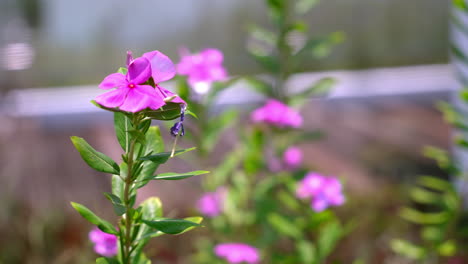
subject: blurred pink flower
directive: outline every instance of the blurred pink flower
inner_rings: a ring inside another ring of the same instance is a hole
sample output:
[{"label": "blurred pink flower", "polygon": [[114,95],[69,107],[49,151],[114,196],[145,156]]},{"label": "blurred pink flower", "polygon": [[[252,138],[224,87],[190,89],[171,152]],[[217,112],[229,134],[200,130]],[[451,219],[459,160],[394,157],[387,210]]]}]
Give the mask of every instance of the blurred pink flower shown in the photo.
[{"label": "blurred pink flower", "polygon": [[299,113],[299,112],[293,109],[281,102],[277,100],[273,99],[269,99],[265,105],[255,110],[251,115],[251,120],[256,123],[266,123],[274,126],[281,127],[288,127],[297,128],[301,126],[303,122],[302,116]]},{"label": "blurred pink flower", "polygon": [[[98,86],[102,89],[115,89],[100,95],[96,97],[95,101],[102,106],[109,108],[118,108],[123,111],[130,112],[138,112],[147,108],[154,110],[158,109],[166,104],[165,99],[174,96],[174,94],[163,88],[158,85],[159,82],[171,79],[175,74],[175,68],[171,60],[159,51],[153,51],[144,54],[141,58],[133,59],[131,52],[127,52],[127,63],[128,71],[126,75],[119,73],[114,73],[107,76]],[[153,88],[151,85],[145,84],[150,78],[152,76],[157,88]],[[170,102],[185,104],[183,100],[178,97],[174,97]]]},{"label": "blurred pink flower", "polygon": [[342,185],[338,179],[331,177],[326,177],[316,173],[309,173],[300,181],[298,186],[296,190],[296,196],[301,199],[311,198],[311,206],[314,211],[320,212],[326,209],[330,206],[337,206],[341,205],[345,202],[345,198],[342,192]]},{"label": "blurred pink flower", "polygon": [[200,52],[195,54],[190,54],[187,52],[182,52],[182,57],[177,67],[178,74],[188,76],[188,82],[194,91],[200,94],[208,92],[211,87],[212,82],[224,80],[227,76],[227,72],[223,65],[223,53],[217,49],[205,49]]},{"label": "blurred pink flower", "polygon": [[286,150],[283,155],[283,161],[287,168],[292,169],[294,169],[300,166],[302,162],[303,158],[303,155],[301,150],[300,149],[300,148],[293,146],[292,146],[287,149]]},{"label": "blurred pink flower", "polygon": [[224,206],[225,199],[227,192],[226,188],[222,187],[220,187],[214,192],[209,192],[204,194],[197,202],[197,207],[199,211],[208,217],[215,217],[221,214],[223,210]]},{"label": "blurred pink flower", "polygon": [[254,264],[259,263],[260,259],[260,255],[257,248],[251,246],[246,244],[238,243],[222,243],[224,244],[219,244],[214,248],[215,253],[218,257],[223,258],[230,263],[245,263]]},{"label": "blurred pink flower", "polygon": [[118,248],[117,245],[117,237],[114,235],[105,233],[96,227],[91,230],[89,234],[89,238],[94,244],[94,249],[96,253],[106,257],[111,257],[117,255]]}]

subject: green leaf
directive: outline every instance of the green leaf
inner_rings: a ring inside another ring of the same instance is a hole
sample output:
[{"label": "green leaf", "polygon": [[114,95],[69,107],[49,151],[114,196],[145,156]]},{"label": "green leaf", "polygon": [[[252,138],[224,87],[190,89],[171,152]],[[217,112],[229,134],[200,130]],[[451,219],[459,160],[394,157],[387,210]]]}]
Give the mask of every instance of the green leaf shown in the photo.
[{"label": "green leaf", "polygon": [[453,0],[453,4],[454,6],[462,11],[468,11],[468,3],[464,0]]},{"label": "green leaf", "polygon": [[205,171],[199,170],[200,171],[195,171],[184,173],[172,173],[174,172],[164,173],[160,174],[152,176],[153,177],[142,179],[145,180],[179,180],[191,177],[209,173],[209,171]]},{"label": "green leaf", "polygon": [[115,130],[118,141],[125,153],[128,153],[130,147],[131,137],[130,133],[128,132],[134,129],[132,124],[130,118],[128,117],[124,114],[120,112],[115,112],[114,115],[114,122]]},{"label": "green leaf", "polygon": [[313,55],[313,56],[318,58],[322,58],[328,55],[331,51],[332,47],[338,44],[343,42],[345,38],[345,34],[342,32],[334,32],[326,36],[319,38],[313,38],[309,39],[306,43],[294,56],[295,60],[299,62],[309,58],[309,55]]},{"label": "green leaf", "polygon": [[151,119],[160,120],[171,120],[175,119],[179,117],[181,113],[181,104],[168,102],[167,104],[162,107],[156,110],[150,110],[148,109],[144,111],[146,116],[150,117]]},{"label": "green leaf", "polygon": [[330,90],[336,83],[335,79],[326,77],[328,78],[323,78],[319,80],[312,85],[308,88],[303,91],[292,96],[289,100],[289,105],[296,107],[300,107],[310,100],[310,97],[315,96],[319,96],[328,93]]},{"label": "green leaf", "polygon": [[[151,161],[157,164],[163,164],[167,162],[171,155],[171,152],[162,152],[153,155],[143,156],[145,157],[140,157],[139,160]],[[196,149],[196,147],[193,147],[191,148],[180,150],[175,151],[174,157],[179,155]]]},{"label": "green leaf", "polygon": [[120,169],[117,163],[110,158],[104,154],[97,151],[90,146],[83,138],[72,136],[71,139],[75,147],[79,152],[84,161],[92,168],[98,171],[107,173],[116,174],[120,174]]},{"label": "green leaf", "polygon": [[322,228],[321,228],[317,244],[318,248],[318,252],[321,260],[325,260],[328,255],[332,252],[336,245],[343,235],[343,226],[337,221],[335,220],[328,223]]},{"label": "green leaf", "polygon": [[117,260],[109,258],[101,257],[97,259],[96,260],[96,264],[119,264],[119,262]]},{"label": "green leaf", "polygon": [[[160,131],[159,127],[155,126],[149,128],[146,134],[146,140],[145,150],[142,155],[149,155],[153,153],[158,153],[164,151],[164,143]],[[142,167],[140,173],[139,171],[137,178],[137,182],[144,178],[153,176],[159,165],[159,164],[155,163],[151,161],[147,160],[142,163]],[[137,188],[141,188],[145,184],[137,186]]]},{"label": "green leaf", "polygon": [[301,230],[293,223],[288,219],[279,214],[274,213],[270,213],[267,219],[271,226],[280,233],[291,237],[296,239],[301,238],[302,234]]},{"label": "green leaf", "polygon": [[112,177],[112,181],[111,185],[112,189],[112,194],[116,195],[118,197],[122,200],[123,200],[124,192],[124,186],[125,184],[123,180],[121,179],[125,179],[127,176],[127,170],[128,168],[126,163],[124,161],[120,166],[121,175],[113,175]]},{"label": "green leaf", "polygon": [[301,260],[301,263],[313,263],[316,258],[316,248],[313,243],[310,242],[305,240],[301,240],[295,244]]},{"label": "green leaf", "polygon": [[[140,206],[142,209],[142,217],[143,219],[152,220],[160,219],[163,215],[163,208],[162,203],[159,198],[155,197],[150,197],[141,203]],[[152,229],[148,226],[146,225],[142,225],[137,236],[137,240],[143,240],[141,243],[145,244],[151,237],[150,233],[153,233]]]},{"label": "green leaf", "polygon": [[274,94],[272,85],[265,81],[252,77],[247,76],[244,79],[251,88],[255,91],[268,97],[272,97],[273,95]]},{"label": "green leaf", "polygon": [[146,220],[142,220],[145,224],[153,228],[166,234],[179,234],[184,232],[188,230],[187,229],[199,226],[202,226],[198,223],[194,222],[183,219],[163,219],[159,220],[151,221]]},{"label": "green leaf", "polygon": [[104,194],[108,200],[112,202],[114,211],[116,214],[116,215],[120,216],[126,213],[126,208],[119,197],[113,194],[109,193],[104,193]]},{"label": "green leaf", "polygon": [[431,204],[435,204],[439,203],[442,199],[441,195],[437,193],[421,188],[415,187],[410,190],[410,195],[413,200],[420,203]]},{"label": "green leaf", "polygon": [[411,208],[403,208],[400,212],[400,216],[406,220],[417,224],[442,224],[447,222],[449,218],[449,214],[446,212],[424,213]]},{"label": "green leaf", "polygon": [[437,247],[437,250],[441,256],[449,257],[455,255],[457,251],[457,246],[454,240],[448,240],[444,242]]},{"label": "green leaf", "polygon": [[454,175],[457,170],[453,163],[452,162],[447,152],[447,151],[441,149],[436,147],[428,146],[426,147],[425,147],[423,151],[423,155],[429,158],[431,158],[435,160],[440,168],[450,171],[448,172]]},{"label": "green leaf", "polygon": [[296,3],[295,7],[295,11],[299,14],[305,14],[319,2],[319,0],[298,0]]},{"label": "green leaf", "polygon": [[398,254],[414,260],[419,260],[424,259],[425,255],[427,254],[425,249],[424,248],[407,241],[399,239],[396,239],[391,241],[391,247],[394,252]]},{"label": "green leaf", "polygon": [[93,212],[83,205],[77,203],[71,202],[71,204],[78,213],[87,220],[91,223],[95,225],[101,230],[106,233],[117,235],[118,235],[118,232],[112,224],[102,219],[93,213]]},{"label": "green leaf", "polygon": [[198,116],[193,112],[188,109],[186,109],[185,112],[185,114],[190,115],[196,119],[198,119]]},{"label": "green leaf", "polygon": [[126,75],[128,71],[128,69],[124,67],[120,67],[117,72],[118,73],[122,73],[120,74]]},{"label": "green leaf", "polygon": [[444,192],[453,190],[451,183],[445,180],[441,179],[431,176],[419,176],[417,180],[418,184],[427,188],[428,188]]}]

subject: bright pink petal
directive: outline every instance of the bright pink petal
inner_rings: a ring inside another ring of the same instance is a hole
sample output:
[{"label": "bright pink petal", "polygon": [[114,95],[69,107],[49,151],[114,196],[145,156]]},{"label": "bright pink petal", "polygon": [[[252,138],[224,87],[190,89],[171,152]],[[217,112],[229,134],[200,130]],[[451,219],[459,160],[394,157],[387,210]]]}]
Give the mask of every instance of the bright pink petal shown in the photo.
[{"label": "bright pink petal", "polygon": [[151,110],[156,110],[160,108],[164,105],[165,105],[164,98],[159,91],[160,90],[157,90],[151,86],[147,85],[140,85],[136,88],[138,92],[144,94],[149,97],[151,98],[151,102],[148,106]]},{"label": "bright pink petal", "polygon": [[126,79],[124,75],[120,73],[113,73],[104,78],[104,80],[99,84],[99,88],[104,89],[108,89],[124,87],[127,84]]},{"label": "bright pink petal", "polygon": [[163,98],[168,98],[173,96],[177,96],[175,98],[170,101],[170,102],[174,103],[185,104],[187,103],[177,95],[164,88],[158,85],[156,89],[158,89],[160,93]]},{"label": "bright pink petal", "polygon": [[120,107],[121,110],[134,113],[149,108],[154,110],[158,109],[165,104],[161,99],[161,97],[155,92],[153,92],[149,89],[154,89],[149,86],[137,86],[129,91],[126,98],[124,102]]},{"label": "bright pink petal", "polygon": [[171,59],[162,53],[158,51],[152,51],[143,54],[143,57],[148,59],[151,62],[152,76],[156,84],[165,81],[172,79],[176,73],[176,69]]},{"label": "bright pink petal", "polygon": [[120,88],[105,93],[100,95],[95,98],[95,101],[99,104],[106,107],[111,108],[119,107],[124,101],[126,96],[129,89],[127,88]]},{"label": "bright pink petal", "polygon": [[148,59],[141,57],[136,59],[131,62],[128,68],[128,80],[130,83],[137,84],[141,84],[147,81],[151,76],[151,65]]},{"label": "bright pink petal", "polygon": [[221,64],[223,61],[223,54],[220,50],[216,49],[206,49],[202,51],[201,54],[203,56],[205,63],[214,64]]}]

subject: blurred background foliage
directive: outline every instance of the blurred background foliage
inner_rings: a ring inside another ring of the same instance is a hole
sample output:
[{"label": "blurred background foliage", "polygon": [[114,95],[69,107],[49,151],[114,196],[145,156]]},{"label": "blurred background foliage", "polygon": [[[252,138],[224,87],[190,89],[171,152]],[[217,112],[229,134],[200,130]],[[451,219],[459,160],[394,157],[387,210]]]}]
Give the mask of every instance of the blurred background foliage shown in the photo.
[{"label": "blurred background foliage", "polygon": [[[252,63],[243,47],[246,41],[246,30],[251,23],[267,26],[267,13],[262,1],[238,0],[224,1],[202,0],[183,0],[166,2],[145,0],[130,4],[124,1],[103,0],[98,2],[90,0],[72,2],[56,0],[5,0],[0,3],[0,48],[15,43],[26,43],[32,47],[35,55],[31,69],[11,74],[3,70],[1,87],[38,87],[98,83],[104,75],[115,71],[113,65],[117,65],[128,48],[137,54],[157,47],[173,58],[177,57],[179,47],[187,46],[194,50],[209,47],[215,47],[225,51],[227,66],[234,75],[261,71],[259,67]],[[309,33],[318,36],[338,31],[345,32],[346,40],[330,57],[304,64],[302,70],[356,69],[389,66],[441,63],[447,62],[448,37],[449,1],[429,0],[328,0],[319,2],[316,7],[306,15],[305,20],[309,26]]]},{"label": "blurred background foliage", "polygon": [[[260,66],[251,59],[244,47],[248,41],[247,32],[255,24],[271,29],[263,1],[240,0],[220,1],[213,0],[141,1],[130,3],[125,1],[101,0],[62,1],[58,0],[2,0],[0,6],[0,93],[19,88],[96,84],[106,75],[117,70],[128,48],[137,54],[157,48],[178,61],[178,48],[186,46],[192,51],[214,46],[225,52],[225,64],[231,75],[263,73]],[[309,130],[321,129],[327,136],[322,140],[302,146],[309,165],[335,175],[344,175],[349,189],[349,203],[336,213],[341,218],[357,217],[361,222],[334,252],[333,259],[361,259],[361,263],[408,263],[405,257],[397,256],[390,247],[390,241],[395,238],[420,239],[420,228],[405,222],[399,217],[400,207],[412,205],[408,184],[414,184],[417,175],[435,175],[448,180],[449,172],[436,166],[435,162],[420,155],[423,145],[435,145],[446,150],[450,148],[449,128],[433,105],[435,99],[447,99],[446,95],[439,97],[416,95],[414,96],[315,102],[304,106],[304,118]],[[9,191],[0,190],[2,204],[0,214],[0,264],[32,263],[88,263],[94,256],[86,237],[89,227],[68,209],[68,200],[76,200],[102,208],[106,200],[100,193],[108,184],[108,178],[87,169],[69,143],[68,135],[73,134],[93,138],[103,152],[117,154],[119,147],[115,141],[110,119],[100,119],[93,115],[84,126],[80,116],[68,116],[53,120],[45,118],[11,118],[0,115],[0,185]],[[323,0],[304,17],[309,27],[307,34],[323,38],[333,31],[345,39],[329,56],[308,61],[298,70],[305,71],[366,68],[441,63],[448,63],[450,1],[430,0]],[[171,216],[193,213],[193,205],[187,204],[185,200],[196,200],[200,193],[198,179],[191,179],[177,187],[169,183],[148,187],[141,197],[156,193],[161,196]],[[173,238],[152,244],[150,252],[159,258],[159,263],[189,263],[195,238],[200,230],[181,238]],[[228,128],[218,142],[206,149],[221,153],[232,144],[234,128]],[[190,162],[179,161],[168,165],[167,170],[192,167]],[[462,257],[449,263],[465,263]],[[222,161],[218,154],[210,163]],[[108,217],[112,209],[106,207]]]}]

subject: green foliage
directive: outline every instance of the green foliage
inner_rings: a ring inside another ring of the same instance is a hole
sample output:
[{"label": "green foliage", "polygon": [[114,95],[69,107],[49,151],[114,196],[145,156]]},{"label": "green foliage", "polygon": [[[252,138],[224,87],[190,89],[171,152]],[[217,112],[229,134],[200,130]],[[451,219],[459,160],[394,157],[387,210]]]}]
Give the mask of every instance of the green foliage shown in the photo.
[{"label": "green foliage", "polygon": [[191,171],[193,172],[181,173],[172,173],[172,172],[155,175],[149,178],[144,178],[141,180],[179,180],[189,178],[195,176],[201,175],[209,173],[209,171]]},{"label": "green foliage", "polygon": [[151,238],[158,237],[164,234],[180,234],[199,226],[202,219],[201,217],[191,217],[183,219],[169,219],[163,217],[162,204],[158,198],[152,197],[146,200],[138,207],[134,208],[137,197],[138,190],[152,180],[179,180],[198,175],[206,174],[208,171],[196,171],[184,173],[169,173],[155,174],[159,166],[167,162],[171,157],[180,155],[196,148],[165,152],[164,144],[158,127],[151,127],[151,119],[173,119],[180,115],[181,107],[177,104],[168,103],[165,107],[156,111],[146,110],[135,113],[125,113],[114,109],[114,123],[117,140],[124,152],[120,166],[107,156],[93,149],[84,139],[77,137],[71,137],[73,143],[81,156],[89,166],[99,171],[113,174],[112,179],[112,192],[104,194],[112,205],[116,215],[120,217],[117,228],[107,221],[102,219],[84,206],[76,203],[72,203],[73,207],[87,220],[105,232],[117,236],[119,240],[120,252],[115,258],[98,258],[95,263],[106,264],[150,264],[151,262],[142,251]]},{"label": "green foliage", "polygon": [[90,210],[84,206],[80,204],[72,202],[71,204],[76,211],[83,217],[91,223],[95,225],[104,232],[111,234],[117,235],[118,233],[114,226],[110,223],[102,219],[96,215]]},{"label": "green foliage", "polygon": [[98,171],[107,173],[116,174],[120,174],[120,169],[118,165],[110,158],[104,154],[97,151],[90,146],[84,139],[79,137],[74,136],[70,138],[75,147],[79,152],[84,161],[92,168]]},{"label": "green foliage", "polygon": [[[314,213],[309,206],[296,198],[295,193],[297,180],[303,178],[307,169],[302,167],[294,171],[287,171],[283,168],[278,171],[270,170],[268,161],[274,157],[280,159],[287,147],[322,138],[323,132],[270,127],[266,125],[245,125],[239,122],[246,118],[235,110],[214,106],[214,99],[227,87],[217,83],[204,95],[194,95],[185,79],[179,79],[178,91],[189,104],[200,120],[193,124],[193,141],[202,154],[203,162],[222,161],[213,168],[211,173],[203,178],[203,187],[210,192],[224,187],[226,191],[223,214],[207,221],[214,233],[212,238],[201,241],[196,259],[198,263],[221,263],[212,253],[213,247],[218,241],[233,240],[251,244],[260,248],[264,258],[261,262],[286,264],[304,263],[315,264],[328,263],[331,255],[336,246],[345,235],[347,231],[334,214],[329,211]],[[334,46],[344,40],[343,33],[337,32],[318,38],[307,37],[308,29],[307,24],[299,18],[317,4],[317,0],[265,0],[270,17],[271,27],[250,24],[247,29],[249,34],[246,52],[261,66],[266,75],[238,77],[234,80],[241,80],[254,91],[265,97],[279,100],[291,107],[299,109],[305,105],[311,96],[321,96],[327,93],[336,82],[330,78],[324,78],[310,84],[302,91],[296,94],[289,93],[285,86],[291,76],[303,68],[303,64],[314,58],[319,59],[329,54]],[[207,155],[218,143],[222,133],[229,127],[235,127],[238,140],[231,150],[221,157],[211,157]],[[284,245],[294,245],[293,250],[285,249]],[[303,42],[295,41],[302,38]]]}]

